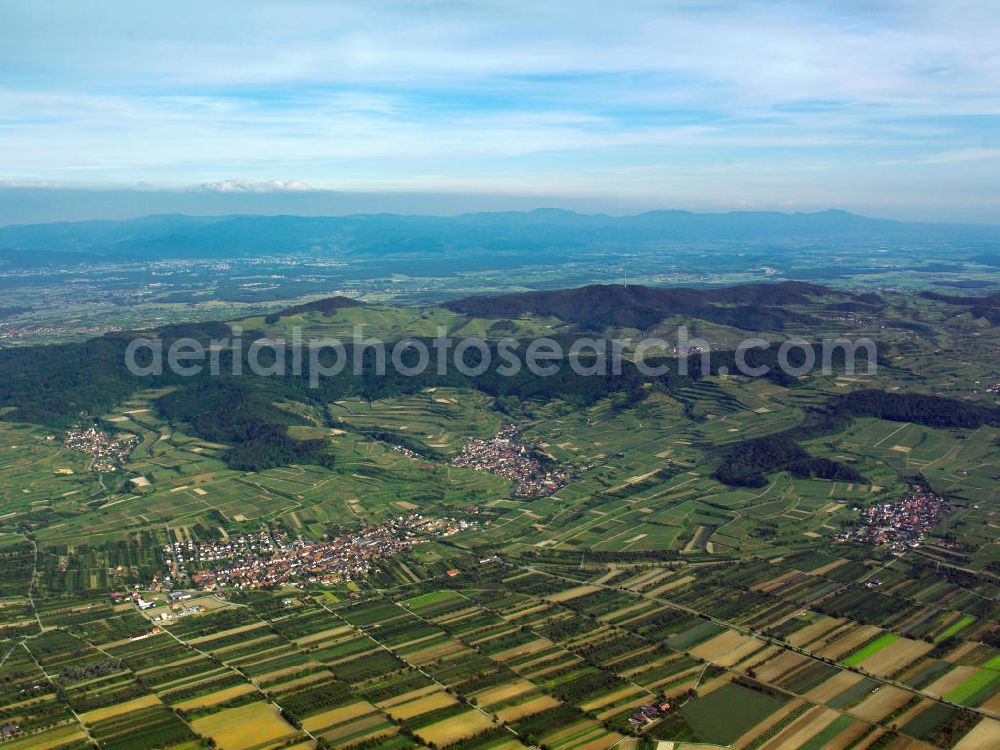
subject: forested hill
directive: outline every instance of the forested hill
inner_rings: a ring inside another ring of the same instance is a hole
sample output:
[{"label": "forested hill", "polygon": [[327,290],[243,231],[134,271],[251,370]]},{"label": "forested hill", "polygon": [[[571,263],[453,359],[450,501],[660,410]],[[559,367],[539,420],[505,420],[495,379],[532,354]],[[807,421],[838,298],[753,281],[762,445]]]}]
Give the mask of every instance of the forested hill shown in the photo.
[{"label": "forested hill", "polygon": [[481,318],[512,318],[528,313],[543,316],[552,316],[588,329],[602,329],[610,325],[645,330],[672,316],[692,317],[745,330],[782,330],[790,323],[810,324],[818,321],[813,317],[788,310],[785,306],[813,304],[820,297],[832,297],[842,301],[866,303],[878,299],[866,294],[863,298],[814,284],[787,281],[773,284],[746,284],[710,289],[677,288],[613,285],[592,285],[574,289],[532,292],[494,296],[475,296],[449,302],[445,306],[453,311]]},{"label": "forested hill", "polygon": [[857,417],[871,417],[888,421],[905,422],[939,428],[977,429],[983,425],[1000,427],[1000,407],[924,394],[885,391],[877,389],[865,389],[834,397],[824,406],[810,410],[802,424],[789,430],[732,444],[723,451],[722,460],[714,475],[724,483],[737,486],[763,487],[769,472],[787,470],[798,475],[850,481],[863,481],[861,477],[852,467],[826,459],[814,458],[799,445],[797,441],[835,433],[844,429]]},{"label": "forested hill", "polygon": [[923,298],[955,306],[959,312],[966,312],[977,318],[984,318],[994,325],[1000,324],[1000,294],[992,294],[980,297],[974,296],[961,296],[947,295],[928,291],[919,294]]},{"label": "forested hill", "polygon": [[358,307],[365,304],[354,299],[338,295],[333,297],[320,299],[315,301],[293,306],[264,317],[267,324],[275,324],[280,318],[303,313],[318,312],[328,317],[333,315],[338,310],[353,307]]}]

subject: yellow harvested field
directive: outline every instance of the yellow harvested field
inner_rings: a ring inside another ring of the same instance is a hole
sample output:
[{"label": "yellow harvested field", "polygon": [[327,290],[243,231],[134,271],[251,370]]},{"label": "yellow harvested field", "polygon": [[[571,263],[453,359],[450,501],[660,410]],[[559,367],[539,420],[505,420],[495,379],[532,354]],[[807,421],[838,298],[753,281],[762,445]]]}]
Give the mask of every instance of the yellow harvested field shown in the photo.
[{"label": "yellow harvested field", "polygon": [[968,679],[979,670],[975,667],[969,666],[957,666],[925,688],[924,692],[934,697],[941,697],[953,690]]},{"label": "yellow harvested field", "polygon": [[207,644],[206,648],[212,648],[210,641],[217,640],[236,634],[245,633],[256,630],[261,630],[259,634],[248,635],[246,640],[248,640],[270,634],[271,631],[267,628],[266,624],[261,622],[254,622],[246,625],[241,626],[209,635],[191,639],[187,642],[191,645],[201,646]]},{"label": "yellow harvested field", "polygon": [[733,742],[732,747],[737,748],[742,748],[767,731],[773,726],[777,725],[789,714],[798,708],[803,702],[799,700],[791,700],[778,710],[772,714],[764,721],[755,725],[744,734]]},{"label": "yellow harvested field", "polygon": [[952,663],[962,663],[963,657],[981,647],[976,641],[963,641],[955,647],[942,656],[943,659]]},{"label": "yellow harvested field", "polygon": [[996,693],[986,701],[979,706],[982,710],[991,712],[1000,716],[1000,692]]},{"label": "yellow harvested field", "polygon": [[989,718],[985,718],[954,746],[953,750],[982,750],[1000,747],[1000,721]]},{"label": "yellow harvested field", "polygon": [[543,597],[551,602],[565,602],[600,590],[599,587],[591,585],[583,585],[560,591],[554,594]]},{"label": "yellow harvested field", "polygon": [[394,735],[398,730],[394,727],[387,727],[385,717],[378,713],[372,713],[355,720],[340,724],[319,735],[325,740],[337,747],[341,746],[337,741],[346,737],[357,737],[360,733],[371,732],[369,739]]},{"label": "yellow harvested field", "polygon": [[598,725],[590,719],[583,719],[558,729],[553,733],[545,736],[546,744],[551,747],[559,747],[563,745],[565,740],[574,740],[585,736],[589,736]]},{"label": "yellow harvested field", "polygon": [[416,638],[398,643],[399,644],[393,644],[395,650],[407,650],[412,649],[421,644],[424,644],[437,638],[437,634],[431,633],[433,634],[426,634]]},{"label": "yellow harvested field", "polygon": [[534,681],[538,682],[547,675],[559,672],[565,668],[562,653],[558,652],[548,656],[533,666],[530,671],[526,670],[522,673],[525,677]]},{"label": "yellow harvested field", "polygon": [[752,591],[770,592],[782,586],[788,581],[793,578],[800,577],[801,575],[800,571],[795,570],[791,570],[776,577],[750,587]]},{"label": "yellow harvested field", "polygon": [[120,715],[161,703],[160,699],[155,695],[147,695],[132,700],[97,709],[80,714],[80,718],[87,723],[93,723],[101,720]]},{"label": "yellow harvested field", "polygon": [[309,717],[302,721],[303,728],[310,732],[317,732],[334,725],[342,723],[356,717],[361,717],[377,710],[368,701],[360,701],[348,705],[325,711]]},{"label": "yellow harvested field", "polygon": [[861,663],[862,667],[873,674],[890,675],[916,661],[934,648],[933,644],[904,638],[900,638],[877,652]]},{"label": "yellow harvested field", "polygon": [[396,720],[404,720],[424,713],[451,705],[457,702],[456,698],[442,690],[419,698],[415,700],[384,709],[389,714]]},{"label": "yellow harvested field", "polygon": [[615,747],[624,737],[617,733],[603,733],[595,740],[574,746],[574,750],[604,750],[607,748]]},{"label": "yellow harvested field", "polygon": [[674,589],[682,587],[690,583],[695,580],[695,576],[683,576],[655,587],[647,592],[647,596],[655,597]]},{"label": "yellow harvested field", "polygon": [[473,654],[472,650],[454,640],[450,640],[433,646],[407,653],[406,658],[407,662],[416,666],[422,666],[431,662],[435,662],[447,656],[450,659],[462,659],[464,654]]},{"label": "yellow harvested field", "polygon": [[287,675],[296,673],[302,670],[302,664],[297,664],[295,665],[274,670],[257,676],[257,679],[262,682],[270,681]]},{"label": "yellow harvested field", "polygon": [[853,745],[870,730],[870,726],[863,722],[857,721],[828,741],[822,750],[846,750]]},{"label": "yellow harvested field", "polygon": [[910,700],[912,694],[891,686],[883,686],[862,702],[849,710],[850,714],[871,722],[877,722],[904,705]]},{"label": "yellow harvested field", "polygon": [[526,656],[551,648],[554,644],[547,639],[540,638],[534,641],[514,647],[510,649],[491,655],[492,660],[499,662],[504,662]]},{"label": "yellow harvested field", "polygon": [[491,750],[528,750],[527,746],[515,739],[512,739],[501,744],[491,746]]},{"label": "yellow harvested field", "polygon": [[207,694],[200,696],[175,704],[175,707],[182,710],[189,710],[212,706],[217,704],[248,693],[254,692],[256,689],[253,685],[247,684],[241,684],[212,693]]},{"label": "yellow harvested field", "polygon": [[217,648],[210,643],[203,646],[203,650],[211,652],[224,662],[228,653],[252,646],[254,649],[251,663],[256,663],[270,657],[277,651],[282,651],[287,647],[271,633],[260,634],[255,632],[249,637],[237,643],[231,643]]},{"label": "yellow harvested field", "polygon": [[756,670],[758,679],[765,682],[771,682],[794,669],[800,667],[807,662],[806,658],[792,652],[786,651],[779,654],[778,656],[762,665]]},{"label": "yellow harvested field", "polygon": [[860,647],[867,642],[883,633],[882,629],[869,625],[860,625],[850,630],[847,634],[837,640],[819,652],[820,655],[837,660]]},{"label": "yellow harvested field", "polygon": [[474,695],[480,706],[487,706],[495,703],[504,702],[516,696],[534,689],[535,685],[527,680],[519,679],[486,689]]},{"label": "yellow harvested field", "polygon": [[864,678],[860,675],[843,669],[842,671],[822,683],[805,694],[805,697],[811,701],[818,703],[823,703],[853,686]]},{"label": "yellow harvested field", "polygon": [[823,615],[813,622],[790,634],[786,639],[791,645],[798,647],[818,638],[821,634],[832,629],[835,623],[844,621]]},{"label": "yellow harvested field", "polygon": [[495,725],[491,720],[478,710],[472,708],[471,710],[419,729],[414,732],[425,743],[434,743],[438,746],[444,746],[491,728]]},{"label": "yellow harvested field", "polygon": [[618,583],[619,587],[635,590],[639,589],[651,584],[656,581],[670,575],[670,571],[658,570],[654,570],[641,573]]},{"label": "yellow harvested field", "polygon": [[714,663],[722,667],[734,667],[762,647],[764,643],[754,638],[750,637],[731,650],[715,659]]},{"label": "yellow harvested field", "polygon": [[799,748],[839,716],[839,712],[819,706],[807,712],[787,729],[774,739],[763,746],[763,750],[783,750],[793,748]]},{"label": "yellow harvested field", "polygon": [[831,627],[830,631],[814,637],[813,641],[802,645],[806,647],[812,652],[819,652],[855,628],[856,624],[849,621],[845,621],[839,625]]},{"label": "yellow harvested field", "polygon": [[344,625],[338,627],[293,639],[293,643],[297,645],[302,645],[334,638],[351,633],[354,629],[349,625]]},{"label": "yellow harvested field", "polygon": [[[191,657],[180,659],[172,663],[172,667],[186,664],[203,659],[199,654]],[[119,646],[129,644],[129,639],[123,639],[104,644],[105,649],[112,646]],[[144,669],[137,670],[135,674],[143,675],[156,670],[161,667],[154,665]],[[176,686],[171,681],[160,687],[166,689],[171,689]],[[218,671],[221,671],[221,667]]]},{"label": "yellow harvested field", "polygon": [[612,566],[610,570],[602,575],[594,581],[594,584],[600,585],[605,583],[612,578],[619,574],[619,570],[612,564]]},{"label": "yellow harvested field", "polygon": [[736,631],[728,630],[689,650],[691,655],[699,659],[710,660],[730,651],[743,643],[748,637]]},{"label": "yellow harvested field", "polygon": [[212,738],[221,750],[242,750],[248,747],[254,747],[295,735],[297,731],[281,717],[275,707],[262,701],[223,710],[208,716],[196,719],[191,723],[196,732]]},{"label": "yellow harvested field", "polygon": [[630,613],[640,610],[644,610],[649,608],[649,602],[644,600],[613,611],[602,614],[596,618],[600,621],[604,621],[613,619],[620,620]]},{"label": "yellow harvested field", "polygon": [[501,721],[510,722],[553,708],[561,704],[559,700],[547,695],[542,695],[518,705],[512,706],[496,711],[495,714]]},{"label": "yellow harvested field", "polygon": [[436,684],[432,684],[425,687],[412,690],[376,703],[377,706],[383,709],[402,704],[415,699],[421,696],[436,692],[442,689]]},{"label": "yellow harvested field", "polygon": [[326,671],[320,671],[305,676],[280,683],[280,690],[285,691],[312,683],[327,680],[332,676],[330,672]]},{"label": "yellow harvested field", "polygon": [[594,711],[608,705],[625,699],[630,696],[641,697],[648,700],[648,694],[639,687],[630,685],[619,690],[606,694],[587,702],[580,704],[580,707],[585,711]]}]

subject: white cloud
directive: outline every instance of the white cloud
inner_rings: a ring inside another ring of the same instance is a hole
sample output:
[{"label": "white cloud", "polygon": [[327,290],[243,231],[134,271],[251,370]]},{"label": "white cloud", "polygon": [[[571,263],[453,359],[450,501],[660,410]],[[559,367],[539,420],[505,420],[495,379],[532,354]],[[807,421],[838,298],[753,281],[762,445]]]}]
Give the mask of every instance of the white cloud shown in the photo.
[{"label": "white cloud", "polygon": [[946,164],[971,161],[991,161],[1000,160],[1000,148],[968,148],[951,151],[926,155],[920,159],[923,163],[934,164]]},{"label": "white cloud", "polygon": [[[163,184],[224,192],[267,192],[350,187],[464,189],[471,184],[531,192],[538,189],[679,196],[713,201],[721,193],[781,200],[803,191],[834,204],[874,183],[913,196],[912,185],[933,183],[936,169],[974,167],[994,150],[1000,117],[1000,50],[995,39],[1000,0],[844,0],[838,3],[665,0],[486,1],[472,0],[345,2],[224,0],[147,5],[110,0],[97,6],[54,0],[45,4],[10,3],[0,26],[0,176],[11,180]],[[1000,185],[977,175],[977,194],[969,200],[995,201]],[[296,176],[298,180],[272,180],[274,174]]]},{"label": "white cloud", "polygon": [[228,193],[260,193],[283,192],[306,192],[316,190],[312,186],[304,182],[296,180],[279,180],[257,181],[238,179],[229,179],[223,181],[202,183],[192,188],[193,190]]}]

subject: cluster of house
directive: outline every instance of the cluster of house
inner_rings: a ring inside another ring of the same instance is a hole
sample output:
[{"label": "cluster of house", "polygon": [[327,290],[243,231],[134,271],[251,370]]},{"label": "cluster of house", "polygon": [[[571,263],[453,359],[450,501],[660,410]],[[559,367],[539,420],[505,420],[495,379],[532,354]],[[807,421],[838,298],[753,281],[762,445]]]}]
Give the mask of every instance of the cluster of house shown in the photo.
[{"label": "cluster of house", "polygon": [[164,545],[162,549],[165,563],[173,575],[182,575],[188,572],[188,566],[208,563],[240,557],[260,557],[277,555],[292,549],[296,542],[285,532],[264,528],[256,533],[246,533],[221,540],[203,541],[195,541],[190,539],[185,542],[177,541]]},{"label": "cluster of house", "polygon": [[993,383],[987,386],[987,393],[996,393],[1000,394],[1000,382],[996,382],[998,383]]},{"label": "cluster of house", "polygon": [[365,528],[329,541],[314,542],[291,536],[285,532],[268,528],[218,541],[192,542],[167,544],[163,549],[168,572],[161,585],[172,586],[180,579],[188,579],[196,589],[215,590],[226,587],[249,588],[265,588],[300,582],[331,584],[360,579],[370,572],[376,560],[395,555],[408,549],[422,538],[430,536],[444,537],[475,527],[477,522],[452,518],[430,519],[416,513],[399,516],[383,525]]},{"label": "cluster of house", "polygon": [[[181,604],[185,600],[191,599],[193,594],[182,591],[173,591],[168,594],[169,609],[161,612],[152,617],[153,621],[166,622],[176,618],[205,611],[205,606],[197,604],[189,605]],[[144,599],[140,592],[136,591],[129,594],[111,593],[112,604],[118,604],[129,599],[138,611],[144,611],[158,607],[157,601]],[[168,576],[161,581],[155,579],[151,587],[155,591],[161,591],[170,588],[171,584]],[[145,635],[154,635],[160,631],[157,627]],[[142,633],[132,635],[132,640],[138,640]]]},{"label": "cluster of house", "polygon": [[536,497],[550,495],[566,484],[566,482],[579,472],[573,468],[543,462],[537,452],[528,446],[514,440],[524,426],[514,424],[506,427],[489,439],[469,437],[465,439],[461,453],[451,461],[451,466],[469,468],[502,476],[514,482],[514,495]]},{"label": "cluster of house", "polygon": [[887,545],[891,553],[898,554],[917,547],[928,531],[932,529],[949,509],[948,502],[936,494],[917,488],[908,497],[893,503],[883,503],[864,508],[860,512],[860,519],[857,525],[836,535],[834,539],[878,546]]},{"label": "cluster of house", "polygon": [[53,335],[96,336],[111,332],[117,332],[124,330],[119,326],[16,326],[0,325],[0,340],[14,340],[28,336],[45,335]]},{"label": "cluster of house", "polygon": [[87,428],[78,428],[67,431],[64,440],[64,444],[71,449],[83,452],[94,458],[93,469],[99,472],[113,472],[118,470],[128,459],[139,439],[136,435],[115,436],[91,426]]},{"label": "cluster of house", "polygon": [[412,459],[419,459],[420,455],[416,451],[399,444],[395,444],[390,446],[393,451],[399,454]]},{"label": "cluster of house", "polygon": [[643,705],[629,718],[629,722],[636,727],[652,722],[662,714],[671,710],[671,704],[668,702],[664,702],[657,705]]}]

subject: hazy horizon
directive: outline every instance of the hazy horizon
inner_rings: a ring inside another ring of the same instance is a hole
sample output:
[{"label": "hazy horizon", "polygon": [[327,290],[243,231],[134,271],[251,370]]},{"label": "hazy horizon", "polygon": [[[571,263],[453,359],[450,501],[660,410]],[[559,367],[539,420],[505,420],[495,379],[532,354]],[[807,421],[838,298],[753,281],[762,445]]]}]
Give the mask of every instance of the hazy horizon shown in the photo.
[{"label": "hazy horizon", "polygon": [[734,212],[804,214],[843,211],[867,218],[915,223],[977,226],[1000,226],[1000,218],[993,221],[948,216],[928,215],[927,211],[868,211],[864,207],[824,206],[765,206],[750,208],[741,206],[648,204],[625,203],[600,199],[551,196],[431,193],[409,192],[350,192],[315,190],[298,192],[175,190],[154,190],[143,188],[0,188],[0,227],[21,225],[102,220],[123,221],[156,215],[219,216],[241,215],[318,217],[381,214],[451,217],[480,212],[527,212],[543,210],[562,210],[588,215],[629,216],[658,211],[680,211],[701,214],[722,214]]},{"label": "hazy horizon", "polygon": [[404,2],[350,3],[186,2],[154,7],[112,1],[95,7],[59,0],[44,4],[7,4],[0,13],[0,223],[18,223],[184,211],[281,211],[393,210],[438,213],[545,206],[629,214],[648,209],[810,211],[836,208],[878,217],[992,224],[1000,213],[1000,52],[996,43],[997,0],[941,4],[922,0],[827,4],[714,2],[530,3],[450,2],[428,6]]}]

